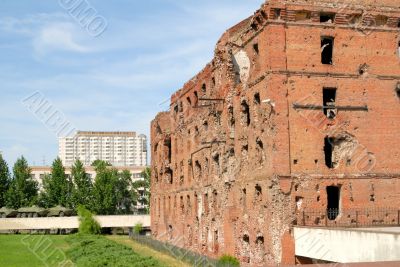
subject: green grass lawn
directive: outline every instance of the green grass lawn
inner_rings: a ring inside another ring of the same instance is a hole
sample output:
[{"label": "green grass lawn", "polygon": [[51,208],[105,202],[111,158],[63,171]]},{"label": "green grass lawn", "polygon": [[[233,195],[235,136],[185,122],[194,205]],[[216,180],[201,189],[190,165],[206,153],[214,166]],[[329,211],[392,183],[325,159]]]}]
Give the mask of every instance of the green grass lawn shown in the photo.
[{"label": "green grass lawn", "polygon": [[52,235],[0,235],[0,266],[15,267],[36,267],[59,266],[68,267],[76,266],[80,267],[103,266],[127,266],[148,267],[152,266],[157,267],[185,267],[190,265],[181,262],[169,256],[142,245],[131,240],[126,236],[90,236],[72,235],[68,236]]},{"label": "green grass lawn", "polygon": [[22,267],[27,266],[32,267],[55,266],[67,259],[65,252],[69,247],[69,245],[66,241],[66,236],[34,235],[0,235],[0,266],[15,267]]},{"label": "green grass lawn", "polygon": [[137,253],[143,256],[152,257],[156,259],[160,262],[163,263],[163,266],[168,267],[190,267],[191,265],[180,261],[166,254],[160,252],[148,247],[138,243],[134,241],[127,236],[121,235],[115,235],[111,236],[107,236],[107,238],[114,241],[127,246],[131,248]]}]

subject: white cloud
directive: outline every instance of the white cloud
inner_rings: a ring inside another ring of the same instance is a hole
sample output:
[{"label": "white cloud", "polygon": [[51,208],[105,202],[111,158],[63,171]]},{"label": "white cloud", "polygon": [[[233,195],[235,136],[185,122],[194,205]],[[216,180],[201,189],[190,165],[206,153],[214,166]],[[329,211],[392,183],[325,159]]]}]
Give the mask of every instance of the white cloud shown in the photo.
[{"label": "white cloud", "polygon": [[50,13],[46,14],[42,13],[40,14],[30,15],[24,18],[8,17],[0,18],[0,31],[1,31],[7,34],[14,34],[25,37],[30,38],[34,50],[35,56],[44,56],[52,52],[62,51],[83,53],[92,52],[90,48],[81,44],[83,42],[88,39],[78,24],[71,22],[69,17],[65,14],[59,13]]},{"label": "white cloud", "polygon": [[19,34],[29,36],[35,36],[40,28],[44,25],[52,23],[56,21],[60,22],[67,21],[68,17],[66,14],[58,13],[40,13],[38,14],[30,15],[26,17],[22,18],[12,17],[4,17],[0,18],[0,30],[9,33]]},{"label": "white cloud", "polygon": [[70,23],[55,23],[57,24],[47,25],[42,28],[38,34],[38,36],[34,38],[33,43],[34,48],[36,53],[43,55],[52,51],[67,51],[83,53],[86,52],[90,52],[90,49],[77,43],[74,39],[74,35],[76,35],[74,26]]}]

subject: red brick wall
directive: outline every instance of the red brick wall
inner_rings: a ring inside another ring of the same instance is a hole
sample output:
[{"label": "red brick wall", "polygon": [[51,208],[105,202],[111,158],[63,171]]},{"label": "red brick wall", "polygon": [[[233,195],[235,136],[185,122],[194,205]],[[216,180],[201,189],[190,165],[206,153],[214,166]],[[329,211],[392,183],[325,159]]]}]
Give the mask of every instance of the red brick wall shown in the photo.
[{"label": "red brick wall", "polygon": [[[357,10],[352,9],[352,4],[340,9],[332,9],[323,0],[313,6],[306,3],[293,4],[289,1],[271,1],[269,5],[265,5],[250,18],[227,31],[218,42],[213,61],[171,97],[171,110],[158,115],[152,122],[151,135],[152,157],[152,196],[151,200],[152,232],[154,237],[213,257],[228,253],[239,258],[244,266],[257,266],[295,263],[294,242],[291,232],[292,226],[305,220],[317,225],[341,223],[354,224],[354,214],[345,212],[358,208],[399,207],[399,159],[400,148],[397,139],[400,111],[400,101],[394,89],[400,80],[400,59],[398,53],[399,32],[397,26],[400,16],[398,1],[379,2],[389,7],[374,6],[373,1],[364,0],[366,15],[361,21],[383,14],[389,18],[386,26],[368,27],[362,24],[350,25],[346,22]],[[293,108],[294,104],[322,106],[323,87],[337,87],[336,106],[368,107],[368,110],[339,110],[335,119],[329,120],[320,109],[307,110]],[[340,186],[340,214],[336,220],[328,222],[322,214],[309,215],[309,211],[326,211],[327,205],[326,186]],[[338,166],[332,170],[325,165],[324,139],[326,137],[347,137],[335,150]],[[322,65],[321,60],[321,36],[334,36],[333,65]],[[334,23],[319,23],[319,11],[338,12]],[[380,214],[371,214],[369,218],[357,215],[360,223],[373,220],[391,222],[392,215],[382,219]],[[295,21],[298,10],[310,11],[310,20]],[[280,18],[275,18],[277,8],[281,9]]]}]

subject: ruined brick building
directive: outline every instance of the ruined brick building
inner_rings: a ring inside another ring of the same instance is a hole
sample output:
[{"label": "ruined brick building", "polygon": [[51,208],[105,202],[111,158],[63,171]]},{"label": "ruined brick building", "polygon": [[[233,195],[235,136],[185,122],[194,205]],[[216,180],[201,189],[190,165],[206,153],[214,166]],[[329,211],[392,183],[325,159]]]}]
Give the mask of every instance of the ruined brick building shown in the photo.
[{"label": "ruined brick building", "polygon": [[236,256],[246,266],[295,262],[293,226],[304,223],[315,225],[351,225],[370,220],[374,222],[394,221],[398,217],[358,214],[349,212],[364,208],[398,208],[400,204],[400,144],[398,140],[400,121],[400,0],[315,0],[269,0],[254,15],[226,31],[216,45],[214,58],[205,68],[171,97],[170,111],[158,113],[151,125],[152,179],[151,215],[153,237],[213,257],[229,254]]}]

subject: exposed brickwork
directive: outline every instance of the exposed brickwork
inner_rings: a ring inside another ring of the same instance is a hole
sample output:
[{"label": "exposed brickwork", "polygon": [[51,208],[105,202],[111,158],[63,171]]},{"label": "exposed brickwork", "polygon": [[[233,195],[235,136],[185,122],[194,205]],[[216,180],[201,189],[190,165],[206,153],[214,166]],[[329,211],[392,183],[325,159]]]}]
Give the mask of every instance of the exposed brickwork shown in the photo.
[{"label": "exposed brickwork", "polygon": [[[152,157],[152,196],[151,200],[152,230],[154,237],[214,257],[227,253],[238,257],[245,267],[280,263],[295,264],[294,243],[291,230],[301,217],[302,211],[328,209],[327,186],[340,187],[340,210],[375,207],[400,207],[400,175],[398,129],[400,122],[400,76],[399,38],[400,0],[362,1],[283,1],[271,0],[252,16],[227,31],[217,43],[214,60],[172,96],[170,111],[159,114],[152,122],[151,135]],[[334,106],[325,113],[335,116],[331,120],[324,114],[322,107],[310,109],[310,105],[323,106],[323,88],[337,88]],[[321,41],[323,37],[334,38],[332,64],[321,64]],[[338,215],[337,222],[351,219]]]}]

